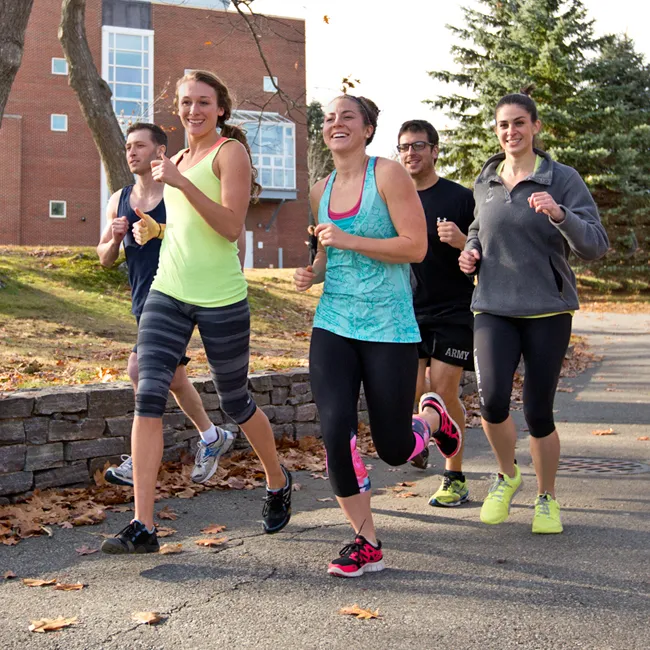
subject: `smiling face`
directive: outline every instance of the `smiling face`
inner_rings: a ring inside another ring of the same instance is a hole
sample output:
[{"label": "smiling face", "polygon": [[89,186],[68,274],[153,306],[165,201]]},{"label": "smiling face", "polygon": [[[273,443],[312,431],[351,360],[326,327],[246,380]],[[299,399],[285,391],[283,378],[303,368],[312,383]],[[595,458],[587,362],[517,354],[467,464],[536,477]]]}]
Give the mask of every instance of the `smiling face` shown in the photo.
[{"label": "smiling face", "polygon": [[517,156],[533,151],[534,137],[539,133],[542,123],[538,120],[533,123],[530,113],[522,106],[518,104],[505,104],[498,109],[496,115],[496,133],[501,147],[507,155]]},{"label": "smiling face", "polygon": [[215,89],[207,83],[194,80],[189,80],[179,86],[177,96],[179,117],[189,137],[200,137],[215,131],[218,119],[224,112],[224,108],[219,106]]},{"label": "smiling face", "polygon": [[[433,171],[438,155],[438,145],[432,146],[429,143],[429,137],[425,131],[419,131],[413,132],[405,131],[399,138],[400,152],[399,150],[400,161],[412,177],[426,176]],[[423,142],[426,146],[422,146]]]},{"label": "smiling face", "polygon": [[325,111],[323,131],[323,138],[326,145],[333,153],[341,153],[359,148],[365,148],[367,140],[373,132],[373,127],[364,123],[361,106],[354,99],[338,98],[329,104]]},{"label": "smiling face", "polygon": [[159,160],[166,149],[164,145],[159,145],[154,141],[152,132],[147,129],[139,129],[130,133],[127,137],[125,148],[128,166],[131,172],[136,175],[140,175],[151,171],[151,161],[155,160]]}]

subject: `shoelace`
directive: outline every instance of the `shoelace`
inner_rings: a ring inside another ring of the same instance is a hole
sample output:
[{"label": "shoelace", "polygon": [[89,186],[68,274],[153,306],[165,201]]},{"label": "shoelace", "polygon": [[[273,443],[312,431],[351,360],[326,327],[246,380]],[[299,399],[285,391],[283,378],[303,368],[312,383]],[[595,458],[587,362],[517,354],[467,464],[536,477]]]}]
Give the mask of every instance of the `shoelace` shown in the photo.
[{"label": "shoelace", "polygon": [[488,494],[491,498],[495,498],[503,502],[503,494],[506,487],[510,487],[504,477],[497,473],[493,476],[495,476],[494,481],[492,485],[489,490]]},{"label": "shoelace", "polygon": [[139,531],[136,522],[130,522],[127,526],[122,529],[115,537],[120,537],[125,536],[129,538],[132,543],[138,535]]},{"label": "shoelace", "polygon": [[[354,542],[350,543],[343,547],[339,553],[340,557],[347,557],[352,560],[358,564],[361,557],[361,551],[362,545],[355,540]],[[357,557],[352,557],[355,553]]]},{"label": "shoelace", "polygon": [[451,477],[447,476],[443,476],[443,484],[442,489],[447,491],[450,487],[452,483],[452,481]]},{"label": "shoelace", "polygon": [[276,492],[267,492],[265,499],[265,503],[263,509],[263,517],[266,517],[271,510],[276,509],[285,505],[286,496],[284,488]]},{"label": "shoelace", "polygon": [[538,498],[536,505],[536,509],[545,516],[550,516],[550,501],[544,495]]},{"label": "shoelace", "polygon": [[121,470],[128,471],[132,471],[133,468],[132,463],[132,457],[127,455],[121,455],[121,458],[122,462],[119,468]]}]

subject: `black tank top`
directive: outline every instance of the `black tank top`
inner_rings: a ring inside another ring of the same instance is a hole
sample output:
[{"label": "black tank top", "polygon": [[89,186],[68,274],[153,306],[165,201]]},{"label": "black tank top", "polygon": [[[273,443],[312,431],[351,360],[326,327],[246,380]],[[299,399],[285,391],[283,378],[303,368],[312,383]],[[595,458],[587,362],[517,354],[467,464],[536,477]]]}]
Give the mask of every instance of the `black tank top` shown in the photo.
[{"label": "black tank top", "polygon": [[[132,225],[140,219],[130,205],[130,196],[134,185],[123,187],[119,202],[117,217],[127,216],[129,223],[129,228],[124,239],[124,245],[132,297],[132,312],[136,318],[140,317],[147,296],[157,270],[162,240],[158,239],[152,239],[143,246],[138,245],[133,236]],[[147,212],[153,219],[162,224],[166,224],[166,212],[163,199],[152,209]]]}]

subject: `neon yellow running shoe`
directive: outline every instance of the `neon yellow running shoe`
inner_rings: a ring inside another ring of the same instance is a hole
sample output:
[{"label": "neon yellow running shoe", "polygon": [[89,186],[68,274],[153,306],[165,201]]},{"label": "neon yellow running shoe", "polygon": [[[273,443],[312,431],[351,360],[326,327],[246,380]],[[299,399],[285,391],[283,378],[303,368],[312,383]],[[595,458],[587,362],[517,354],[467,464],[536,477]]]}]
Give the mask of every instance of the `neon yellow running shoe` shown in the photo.
[{"label": "neon yellow running shoe", "polygon": [[467,481],[462,481],[458,479],[453,479],[449,476],[443,476],[443,481],[440,487],[430,498],[429,505],[433,506],[448,507],[453,507],[461,505],[469,500],[469,491],[467,485]]},{"label": "neon yellow running shoe", "polygon": [[480,518],[483,523],[490,524],[498,524],[504,522],[508,516],[512,499],[522,485],[522,479],[519,467],[515,463],[515,474],[512,478],[504,474],[498,473],[495,476],[494,481],[489,490],[488,494],[481,507]]},{"label": "neon yellow running shoe", "polygon": [[532,526],[532,532],[536,534],[558,534],[563,532],[563,528],[560,516],[560,505],[548,492],[538,496],[535,503],[535,511]]}]

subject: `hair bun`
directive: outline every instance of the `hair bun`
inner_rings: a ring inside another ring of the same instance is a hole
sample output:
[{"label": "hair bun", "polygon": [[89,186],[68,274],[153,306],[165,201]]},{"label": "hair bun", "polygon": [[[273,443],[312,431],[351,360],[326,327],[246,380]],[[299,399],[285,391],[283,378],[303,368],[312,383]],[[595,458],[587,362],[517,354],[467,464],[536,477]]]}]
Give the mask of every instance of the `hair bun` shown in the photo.
[{"label": "hair bun", "polygon": [[530,83],[521,88],[520,93],[529,97],[531,97],[533,92],[534,91],[536,87],[534,83]]},{"label": "hair bun", "polygon": [[377,106],[372,100],[362,96],[361,95],[358,99],[364,104],[366,109],[372,113],[375,120],[376,121],[380,112],[380,110]]}]

